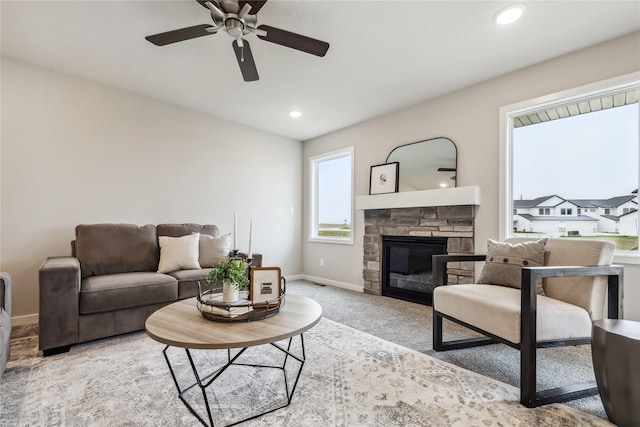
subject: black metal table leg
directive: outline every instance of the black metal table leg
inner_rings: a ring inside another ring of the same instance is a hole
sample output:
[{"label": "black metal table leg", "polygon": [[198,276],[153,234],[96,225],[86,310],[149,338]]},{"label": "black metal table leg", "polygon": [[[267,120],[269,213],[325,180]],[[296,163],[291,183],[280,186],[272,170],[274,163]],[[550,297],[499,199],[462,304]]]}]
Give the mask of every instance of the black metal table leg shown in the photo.
[{"label": "black metal table leg", "polygon": [[[284,359],[281,365],[275,366],[240,363],[236,361],[248,348],[241,349],[237,354],[232,357],[230,350],[227,350],[227,362],[217,369],[203,377],[200,374],[189,350],[185,349],[191,368],[196,380],[196,382],[182,389],[179,384],[172,365],[167,353],[168,345],[164,348],[163,353],[171,375],[178,391],[179,398],[191,413],[205,426],[210,427],[214,427],[213,418],[208,398],[205,390],[214,383],[230,366],[246,366],[256,368],[263,368],[278,369],[282,371],[285,389],[286,401],[283,405],[232,423],[227,425],[227,427],[233,426],[248,421],[289,406],[291,402],[293,394],[296,388],[304,365],[306,356],[305,351],[303,334],[299,334],[300,340],[301,356],[296,355],[292,352],[291,348],[294,337],[289,338],[286,348],[276,343],[271,343],[272,346],[284,353]],[[197,385],[201,390],[207,414],[208,422],[201,416],[185,397],[185,393],[190,390]],[[296,372],[293,387],[289,391],[289,383],[286,370],[289,360],[295,360],[291,363],[299,363],[300,365]]]}]

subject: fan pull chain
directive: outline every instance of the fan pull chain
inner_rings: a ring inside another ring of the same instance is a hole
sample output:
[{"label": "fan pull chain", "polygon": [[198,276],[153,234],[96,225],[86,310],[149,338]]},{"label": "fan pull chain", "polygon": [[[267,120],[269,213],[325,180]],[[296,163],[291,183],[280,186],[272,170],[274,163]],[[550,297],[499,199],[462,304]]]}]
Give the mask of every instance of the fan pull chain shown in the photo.
[{"label": "fan pull chain", "polygon": [[244,62],[244,45],[243,41],[241,37],[240,36],[237,40],[238,48],[239,46],[241,54],[240,61],[243,62]]}]

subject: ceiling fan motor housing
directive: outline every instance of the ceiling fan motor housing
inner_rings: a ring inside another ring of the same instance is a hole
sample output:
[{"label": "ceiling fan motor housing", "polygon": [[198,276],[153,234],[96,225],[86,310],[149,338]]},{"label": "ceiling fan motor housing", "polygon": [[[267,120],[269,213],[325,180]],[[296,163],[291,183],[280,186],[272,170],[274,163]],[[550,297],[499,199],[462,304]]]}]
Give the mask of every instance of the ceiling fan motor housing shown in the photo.
[{"label": "ceiling fan motor housing", "polygon": [[241,37],[244,33],[244,29],[245,27],[244,23],[240,20],[236,18],[232,17],[228,17],[225,21],[226,32],[232,37],[236,39]]}]

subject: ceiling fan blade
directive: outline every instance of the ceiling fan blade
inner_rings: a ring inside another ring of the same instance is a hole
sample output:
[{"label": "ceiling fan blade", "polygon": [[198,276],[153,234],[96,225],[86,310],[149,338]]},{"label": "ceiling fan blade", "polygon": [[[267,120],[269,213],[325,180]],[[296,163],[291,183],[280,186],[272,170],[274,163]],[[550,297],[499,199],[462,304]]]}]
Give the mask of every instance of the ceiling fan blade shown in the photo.
[{"label": "ceiling fan blade", "polygon": [[214,3],[210,1],[207,1],[203,4],[211,11],[212,17],[215,22],[215,16],[218,16],[223,22],[225,18],[225,13],[218,7],[217,3]]},{"label": "ceiling fan blade", "polygon": [[260,25],[257,29],[266,31],[267,35],[258,35],[259,38],[264,40],[301,51],[318,56],[324,57],[329,47],[329,43],[280,29],[265,25]]},{"label": "ceiling fan blade", "polygon": [[248,82],[253,81],[259,80],[257,69],[250,49],[249,44],[246,40],[243,40],[242,47],[239,46],[237,40],[234,40],[232,44],[244,81]]},{"label": "ceiling fan blade", "polygon": [[251,5],[251,9],[249,12],[250,15],[256,15],[261,8],[263,7],[266,2],[266,0],[254,1],[247,1],[249,0],[241,1],[243,0],[239,1],[239,5],[242,9],[246,3],[247,4]]},{"label": "ceiling fan blade", "polygon": [[162,46],[178,42],[213,34],[215,33],[206,30],[214,27],[212,25],[206,24],[202,24],[200,25],[174,30],[144,37],[150,42],[158,46]]},{"label": "ceiling fan blade", "polygon": [[242,7],[238,15],[238,19],[244,19],[247,14],[249,14],[252,8],[250,4],[246,3]]}]

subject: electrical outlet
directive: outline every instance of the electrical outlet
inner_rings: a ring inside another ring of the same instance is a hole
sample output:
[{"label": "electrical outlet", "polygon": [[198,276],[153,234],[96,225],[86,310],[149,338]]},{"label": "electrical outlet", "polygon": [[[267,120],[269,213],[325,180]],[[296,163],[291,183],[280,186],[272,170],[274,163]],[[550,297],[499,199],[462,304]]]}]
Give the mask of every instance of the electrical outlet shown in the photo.
[{"label": "electrical outlet", "polygon": [[290,215],[293,215],[294,213],[294,207],[290,207],[289,212]]},{"label": "electrical outlet", "polygon": [[325,258],[320,258],[320,267],[324,267],[325,264],[324,259]]}]

